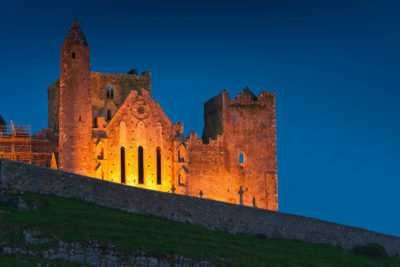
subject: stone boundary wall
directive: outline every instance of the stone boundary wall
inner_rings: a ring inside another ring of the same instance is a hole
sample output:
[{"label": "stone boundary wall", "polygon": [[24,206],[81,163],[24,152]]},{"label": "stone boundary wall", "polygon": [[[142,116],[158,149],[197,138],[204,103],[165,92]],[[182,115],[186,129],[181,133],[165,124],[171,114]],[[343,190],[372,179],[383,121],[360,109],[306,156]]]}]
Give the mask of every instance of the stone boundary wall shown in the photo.
[{"label": "stone boundary wall", "polygon": [[59,171],[43,167],[8,160],[0,159],[0,188],[5,189],[12,189],[57,195],[61,197],[78,199],[98,204],[106,207],[118,209],[137,214],[158,216],[176,221],[191,223],[205,228],[252,235],[259,234],[272,238],[292,239],[315,243],[325,243],[351,250],[355,246],[374,242],[383,246],[390,255],[400,255],[400,238],[375,232],[311,218],[238,205],[193,197],[154,191],[105,181],[97,179]]}]

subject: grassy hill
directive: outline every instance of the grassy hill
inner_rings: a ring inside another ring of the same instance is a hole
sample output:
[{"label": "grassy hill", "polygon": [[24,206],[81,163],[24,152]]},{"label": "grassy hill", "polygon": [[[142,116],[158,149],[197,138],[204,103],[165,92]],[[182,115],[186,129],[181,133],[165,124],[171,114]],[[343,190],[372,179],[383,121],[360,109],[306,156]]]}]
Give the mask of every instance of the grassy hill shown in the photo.
[{"label": "grassy hill", "polygon": [[[133,255],[139,255],[136,259],[150,258],[153,263],[158,260],[172,263],[178,260],[191,264],[203,262],[203,266],[212,265],[243,266],[400,266],[400,258],[388,257],[380,247],[359,247],[357,253],[345,251],[337,247],[277,239],[269,239],[263,236],[232,235],[224,232],[208,230],[185,223],[180,223],[154,217],[136,215],[95,205],[81,201],[31,193],[20,194],[14,193],[0,194],[0,251],[3,251],[0,258],[0,266],[36,266],[39,262],[42,266],[47,264],[56,265],[85,266],[85,262],[80,262],[82,251],[89,250],[101,251],[99,258],[118,255],[126,259]],[[69,257],[58,258],[50,253],[61,248],[69,251]]]}]

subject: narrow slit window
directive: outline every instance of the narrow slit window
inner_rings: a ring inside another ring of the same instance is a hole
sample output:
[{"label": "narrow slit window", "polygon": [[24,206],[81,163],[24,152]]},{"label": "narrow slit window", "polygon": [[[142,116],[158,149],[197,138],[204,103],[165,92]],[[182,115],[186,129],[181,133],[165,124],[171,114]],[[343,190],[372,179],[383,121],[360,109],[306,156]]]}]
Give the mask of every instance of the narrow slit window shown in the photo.
[{"label": "narrow slit window", "polygon": [[125,162],[125,148],[123,147],[121,147],[121,183],[125,184],[126,182],[125,175],[126,177]]},{"label": "narrow slit window", "polygon": [[161,148],[159,147],[157,147],[157,184],[161,184]]},{"label": "narrow slit window", "polygon": [[113,99],[114,97],[114,90],[111,86],[110,93],[110,98]]},{"label": "narrow slit window", "polygon": [[110,121],[111,119],[111,110],[107,110],[107,120]]},{"label": "narrow slit window", "polygon": [[74,58],[75,60],[76,56],[74,52],[73,51],[71,56],[73,60]]},{"label": "narrow slit window", "polygon": [[143,147],[141,146],[139,146],[138,151],[138,183],[140,184],[144,184],[144,174],[143,157]]},{"label": "narrow slit window", "polygon": [[238,120],[237,119],[237,117],[235,113],[234,115],[234,121]]},{"label": "narrow slit window", "polygon": [[244,154],[245,153],[241,152],[239,154],[239,163],[242,164],[244,163]]},{"label": "narrow slit window", "polygon": [[106,94],[108,100],[110,97],[110,90],[108,86],[106,89]]}]

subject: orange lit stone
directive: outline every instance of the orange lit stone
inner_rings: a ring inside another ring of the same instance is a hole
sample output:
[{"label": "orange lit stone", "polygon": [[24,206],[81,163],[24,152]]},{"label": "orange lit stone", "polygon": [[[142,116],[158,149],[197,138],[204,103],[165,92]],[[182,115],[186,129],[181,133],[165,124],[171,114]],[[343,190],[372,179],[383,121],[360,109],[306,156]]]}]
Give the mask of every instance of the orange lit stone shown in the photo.
[{"label": "orange lit stone", "polygon": [[[55,130],[59,128],[59,169],[91,176],[109,181],[161,191],[207,198],[238,204],[274,210],[278,210],[276,144],[275,95],[264,91],[256,97],[247,87],[233,100],[225,89],[218,95],[205,103],[205,126],[201,140],[194,131],[186,138],[183,134],[183,123],[173,124],[151,96],[151,73],[137,74],[106,74],[90,72],[89,48],[79,26],[75,22],[62,46],[61,79],[48,88],[49,95],[61,97],[49,97],[49,125]],[[157,168],[157,149],[161,152],[161,166]],[[157,183],[157,174],[161,169],[161,183]],[[143,183],[138,182],[142,167],[143,173]],[[140,157],[139,148],[143,151],[143,158]],[[243,163],[239,159],[241,152],[243,156]],[[71,52],[75,52],[75,57],[71,58]]]}]

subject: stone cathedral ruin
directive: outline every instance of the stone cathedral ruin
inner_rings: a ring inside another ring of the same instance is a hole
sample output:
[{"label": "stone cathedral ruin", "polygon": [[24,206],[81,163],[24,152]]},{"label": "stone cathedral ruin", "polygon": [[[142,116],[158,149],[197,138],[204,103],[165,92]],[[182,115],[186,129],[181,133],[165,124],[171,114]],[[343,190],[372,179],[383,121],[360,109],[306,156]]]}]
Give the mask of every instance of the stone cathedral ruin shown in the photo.
[{"label": "stone cathedral ruin", "polygon": [[[100,179],[148,189],[205,198],[273,210],[278,210],[275,102],[275,93],[261,92],[257,97],[247,87],[233,99],[226,90],[204,103],[204,114],[205,122],[201,140],[193,130],[185,137],[183,133],[183,123],[179,122],[173,124],[151,96],[151,72],[138,73],[134,70],[126,74],[115,74],[92,72],[90,68],[90,48],[76,19],[61,46],[60,78],[48,87],[48,129],[41,131],[43,137],[40,142],[35,139],[35,135],[25,136],[25,142],[47,144],[45,149],[31,147],[30,153],[46,160],[38,162],[29,158],[30,162]],[[16,136],[17,130],[8,131],[4,121],[0,118],[0,157],[18,160],[18,152],[15,147],[19,140]]]}]

